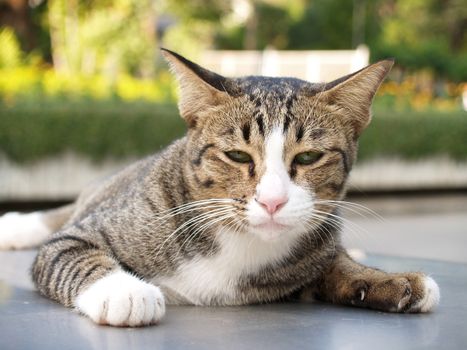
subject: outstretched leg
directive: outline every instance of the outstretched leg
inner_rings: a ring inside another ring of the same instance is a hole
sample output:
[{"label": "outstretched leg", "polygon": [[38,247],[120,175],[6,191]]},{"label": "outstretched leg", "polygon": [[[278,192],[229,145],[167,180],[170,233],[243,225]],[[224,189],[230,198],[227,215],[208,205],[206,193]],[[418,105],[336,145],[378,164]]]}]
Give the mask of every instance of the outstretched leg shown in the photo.
[{"label": "outstretched leg", "polygon": [[74,307],[97,323],[118,326],[138,326],[156,323],[165,313],[164,298],[159,288],[140,279],[122,270],[118,262],[113,256],[110,248],[105,241],[94,235],[83,234],[78,228],[73,227],[54,235],[40,249],[32,268],[32,277],[40,293],[69,307]]},{"label": "outstretched leg", "polygon": [[29,213],[9,212],[0,217],[0,250],[32,248],[38,246],[43,242],[54,232],[60,229],[68,220],[71,216],[75,207],[73,203],[62,207],[45,211],[41,211]]},{"label": "outstretched leg", "polygon": [[431,310],[438,304],[440,296],[438,286],[433,279],[421,273],[387,273],[380,270],[364,266],[351,259],[345,252],[341,251],[336,257],[329,269],[325,272],[315,295],[320,299],[336,303],[369,308],[390,312],[427,312]]}]

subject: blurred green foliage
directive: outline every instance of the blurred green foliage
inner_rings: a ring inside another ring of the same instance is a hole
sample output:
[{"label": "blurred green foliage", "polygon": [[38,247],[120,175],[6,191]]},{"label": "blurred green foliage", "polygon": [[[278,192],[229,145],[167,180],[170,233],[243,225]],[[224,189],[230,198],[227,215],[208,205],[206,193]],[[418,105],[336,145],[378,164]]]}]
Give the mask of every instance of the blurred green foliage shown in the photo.
[{"label": "blurred green foliage", "polygon": [[[186,129],[175,105],[163,105],[148,103],[101,102],[89,101],[87,102],[48,103],[44,105],[34,103],[18,105],[13,107],[0,107],[0,148],[9,158],[18,162],[32,161],[59,154],[67,150],[88,156],[93,159],[115,158],[141,156],[158,151],[173,140],[183,135]],[[446,155],[454,159],[467,161],[467,119],[462,111],[449,113],[442,113],[435,111],[414,112],[409,110],[397,112],[379,108],[377,104],[371,125],[363,134],[360,145],[359,159],[365,160],[383,156],[411,159]]]},{"label": "blurred green foliage", "polygon": [[47,21],[50,35],[53,63],[56,70],[69,73],[100,74],[109,77],[113,77],[120,73],[131,73],[137,76],[146,77],[153,76],[154,68],[154,55],[156,50],[155,23],[156,14],[153,2],[149,0],[118,0],[90,1],[48,0]]},{"label": "blurred green foliage", "polygon": [[466,88],[467,74],[467,0],[243,0],[235,1],[213,0],[46,0],[42,1],[6,0],[0,5],[0,11],[22,5],[24,11],[1,13],[0,20],[0,151],[16,161],[31,161],[69,150],[88,155],[94,159],[109,157],[140,156],[157,150],[185,132],[175,107],[175,82],[158,56],[157,45],[177,50],[194,60],[203,49],[263,49],[269,47],[292,50],[327,49],[351,49],[364,42],[369,46],[373,60],[390,56],[395,57],[397,64],[388,81],[380,90],[373,123],[361,139],[361,159],[368,159],[382,155],[412,158],[446,154],[455,159],[467,160],[467,118],[461,108],[460,96]]},{"label": "blurred green foliage", "polygon": [[92,99],[101,101],[108,100],[109,104],[112,100],[133,101],[170,102],[175,101],[176,84],[171,74],[167,71],[162,71],[154,78],[137,78],[130,74],[123,72],[118,73],[113,79],[108,79],[104,76],[97,74],[89,75],[58,72],[52,69],[44,69],[39,66],[31,64],[7,69],[0,67],[0,103],[8,105],[37,102],[44,103],[48,102],[53,103],[65,102],[69,100]]},{"label": "blurred green foliage", "polygon": [[464,111],[445,113],[433,110],[416,111],[410,110],[398,111],[383,109],[376,106],[371,124],[363,134],[360,140],[359,159],[364,160],[385,157],[400,158],[412,160],[417,159],[425,159],[440,156],[446,156],[454,160],[467,161],[467,119]]},{"label": "blurred green foliage", "polygon": [[19,66],[22,62],[22,53],[19,42],[14,32],[11,28],[5,28],[0,30],[0,48],[1,46],[0,55],[0,67],[8,69]]},{"label": "blurred green foliage", "polygon": [[[23,6],[28,17],[22,19],[15,29],[25,51],[40,56],[46,62],[52,63],[57,70],[90,74],[97,73],[112,76],[122,71],[137,76],[149,77],[154,75],[154,64],[158,44],[180,51],[194,58],[201,49],[211,48],[222,49],[263,49],[267,47],[278,49],[351,49],[362,43],[369,45],[373,60],[390,56],[395,57],[398,65],[404,70],[413,71],[428,69],[438,78],[459,82],[467,80],[467,0],[241,0],[235,1],[213,0],[105,0],[99,1],[77,0],[54,0],[40,1],[14,0],[15,6]],[[29,27],[29,35],[25,35],[23,27]]]},{"label": "blurred green foliage", "polygon": [[249,27],[240,22],[230,21],[217,33],[216,44],[219,49],[245,49],[245,37],[249,35],[255,37],[253,49],[263,49],[270,46],[280,49],[294,50],[327,49],[351,49],[362,43],[366,43],[370,48],[372,60],[395,57],[397,65],[408,71],[417,71],[421,69],[429,69],[437,78],[445,78],[455,82],[467,81],[467,0],[345,0],[295,1],[278,0],[274,1],[251,1],[255,20],[253,26]]},{"label": "blurred green foliage", "polygon": [[118,101],[109,102],[81,101],[75,103],[71,102],[49,103],[42,105],[36,103],[17,105],[13,107],[0,106],[0,148],[9,158],[18,162],[31,161],[60,154],[66,151],[71,151],[88,156],[92,159],[99,160],[106,158],[116,158],[140,156],[155,152],[183,134],[185,130],[185,126],[174,105],[159,105],[148,103],[126,103]]},{"label": "blurred green foliage", "polygon": [[399,0],[393,2],[393,7],[388,6],[391,3],[379,1],[385,6],[380,7],[382,21],[375,41],[371,45],[374,58],[380,58],[390,56],[396,57],[398,64],[412,71],[428,67],[436,76],[446,78],[452,81],[459,82],[467,80],[467,0],[415,0],[407,1]]}]

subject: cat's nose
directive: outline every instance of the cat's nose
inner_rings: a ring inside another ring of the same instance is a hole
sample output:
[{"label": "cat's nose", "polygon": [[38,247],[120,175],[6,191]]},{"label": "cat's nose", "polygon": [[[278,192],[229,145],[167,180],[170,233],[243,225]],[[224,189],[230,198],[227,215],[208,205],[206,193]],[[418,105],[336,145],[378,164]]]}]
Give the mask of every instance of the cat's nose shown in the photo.
[{"label": "cat's nose", "polygon": [[262,207],[271,215],[278,211],[280,209],[287,203],[288,199],[286,196],[281,196],[277,197],[263,198],[260,197],[255,199],[261,207]]}]

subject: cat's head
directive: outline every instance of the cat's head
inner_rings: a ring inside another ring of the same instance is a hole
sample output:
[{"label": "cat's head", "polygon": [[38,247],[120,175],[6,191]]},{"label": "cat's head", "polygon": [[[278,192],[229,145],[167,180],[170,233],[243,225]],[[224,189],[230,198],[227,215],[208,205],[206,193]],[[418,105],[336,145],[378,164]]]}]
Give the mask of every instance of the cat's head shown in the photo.
[{"label": "cat's head", "polygon": [[179,110],[188,125],[187,144],[187,159],[184,165],[186,181],[195,200],[219,199],[218,212],[212,213],[221,223],[258,236],[265,240],[271,240],[286,236],[301,234],[319,226],[325,219],[331,220],[336,205],[333,201],[342,199],[345,193],[347,179],[356,157],[358,138],[371,119],[370,108],[374,94],[393,64],[392,60],[381,61],[330,83],[316,84],[292,78],[245,77],[241,78],[227,78],[209,71],[168,50],[162,50],[178,80],[180,87]]}]

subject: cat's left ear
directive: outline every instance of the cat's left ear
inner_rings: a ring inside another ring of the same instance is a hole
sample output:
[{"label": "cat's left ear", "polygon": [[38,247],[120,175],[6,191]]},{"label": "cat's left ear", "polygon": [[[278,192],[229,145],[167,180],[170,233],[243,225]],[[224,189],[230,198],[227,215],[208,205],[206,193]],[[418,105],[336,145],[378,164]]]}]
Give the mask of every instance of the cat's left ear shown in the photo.
[{"label": "cat's left ear", "polygon": [[178,104],[181,116],[185,119],[190,127],[196,126],[198,119],[209,112],[209,108],[213,107],[226,103],[239,93],[238,89],[232,80],[210,71],[204,68],[176,53],[161,47],[162,54],[169,64],[171,69],[178,81],[180,89],[180,95]]},{"label": "cat's left ear", "polygon": [[371,119],[371,113],[370,109],[373,98],[382,82],[394,64],[394,59],[387,59],[376,63],[366,67],[357,72],[351,74],[338,79],[332,82],[325,84],[323,93],[329,103],[336,104],[346,110],[350,123],[354,128],[356,137],[358,137],[361,133],[368,125]]}]

